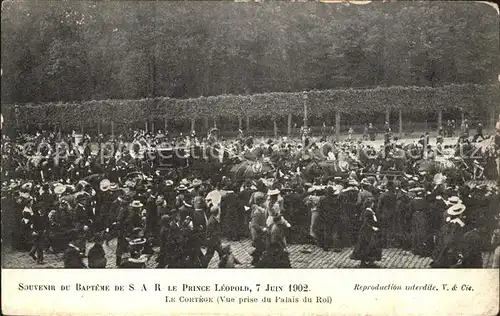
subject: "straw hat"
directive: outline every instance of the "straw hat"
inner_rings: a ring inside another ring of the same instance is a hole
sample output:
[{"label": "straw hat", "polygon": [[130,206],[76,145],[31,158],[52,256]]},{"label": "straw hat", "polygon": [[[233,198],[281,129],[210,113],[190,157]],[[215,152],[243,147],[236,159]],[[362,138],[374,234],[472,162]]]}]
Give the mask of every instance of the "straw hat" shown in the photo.
[{"label": "straw hat", "polygon": [[360,183],[362,185],[370,185],[370,186],[372,185],[368,179],[367,178],[363,178]]},{"label": "straw hat", "polygon": [[136,200],[135,200],[129,205],[133,208],[139,208],[143,207],[143,205],[140,201]]},{"label": "straw hat", "polygon": [[105,179],[101,180],[101,181],[99,185],[101,191],[105,192],[111,189],[110,188],[111,183],[108,179]]},{"label": "straw hat", "polygon": [[354,179],[350,179],[348,182],[348,186],[357,186],[358,184],[358,182]]},{"label": "straw hat", "polygon": [[61,184],[60,185],[56,185],[54,188],[54,192],[56,195],[60,195],[64,193],[66,190],[66,186]]},{"label": "straw hat", "polygon": [[267,193],[269,196],[276,195],[280,194],[280,190],[276,189],[272,189],[267,192]]},{"label": "straw hat", "polygon": [[457,196],[451,196],[451,197],[447,199],[446,203],[450,205],[455,204],[461,204],[462,202],[462,200]]},{"label": "straw hat", "polygon": [[447,209],[447,214],[454,216],[460,215],[461,214],[466,210],[466,206],[460,203],[458,203],[453,205]]},{"label": "straw hat", "polygon": [[175,183],[171,180],[166,180],[165,183],[166,186],[171,186]]},{"label": "straw hat", "polygon": [[146,243],[146,239],[144,238],[138,238],[131,240],[129,243],[129,245],[133,246],[142,245]]},{"label": "straw hat", "polygon": [[115,191],[119,190],[119,187],[117,183],[110,183],[109,188],[111,191]]},{"label": "straw hat", "polygon": [[195,187],[201,186],[202,182],[200,179],[194,179],[192,182],[192,186]]},{"label": "straw hat", "polygon": [[161,195],[157,197],[156,201],[156,205],[161,205],[163,204],[165,200],[163,196]]},{"label": "straw hat", "polygon": [[33,183],[29,182],[26,183],[21,186],[21,190],[27,191],[31,191],[33,187]]}]

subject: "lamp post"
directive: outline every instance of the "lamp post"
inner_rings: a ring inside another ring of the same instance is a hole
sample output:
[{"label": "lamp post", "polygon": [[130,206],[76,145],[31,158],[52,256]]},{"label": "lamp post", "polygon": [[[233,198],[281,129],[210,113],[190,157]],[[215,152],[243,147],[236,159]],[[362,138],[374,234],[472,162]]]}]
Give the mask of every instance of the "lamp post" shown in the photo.
[{"label": "lamp post", "polygon": [[303,95],[304,105],[304,121],[303,125],[305,130],[308,126],[308,106],[307,102],[308,98],[307,94],[304,91]]}]

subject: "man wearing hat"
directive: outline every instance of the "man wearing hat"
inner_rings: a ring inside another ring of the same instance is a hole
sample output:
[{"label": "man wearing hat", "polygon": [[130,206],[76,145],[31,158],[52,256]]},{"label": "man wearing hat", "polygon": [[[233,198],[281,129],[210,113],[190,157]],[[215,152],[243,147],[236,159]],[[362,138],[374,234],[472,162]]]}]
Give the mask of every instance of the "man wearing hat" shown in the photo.
[{"label": "man wearing hat", "polygon": [[174,182],[171,180],[165,180],[164,193],[164,195],[166,203],[169,207],[173,207],[173,206],[175,203],[176,197],[177,195],[174,188]]},{"label": "man wearing hat", "polygon": [[401,213],[399,209],[397,209],[395,185],[393,181],[389,181],[386,186],[387,190],[381,194],[378,200],[377,210],[380,212],[381,219],[382,243],[386,248],[395,248],[400,246],[401,228]]},{"label": "man wearing hat", "polygon": [[326,188],[326,194],[319,202],[318,206],[319,212],[320,234],[320,245],[324,251],[329,251],[332,246],[335,252],[340,252],[339,236],[340,210],[338,196],[341,190],[336,190],[330,186]]},{"label": "man wearing hat", "polygon": [[321,189],[319,186],[313,186],[307,190],[308,194],[304,200],[304,204],[309,208],[310,214],[310,218],[309,235],[312,240],[315,244],[319,244],[320,242],[319,229],[318,225],[319,223],[318,218],[319,220],[319,211],[318,206],[320,201],[322,197],[320,193]]},{"label": "man wearing hat", "polygon": [[141,227],[141,217],[140,213],[143,205],[140,201],[136,200],[129,204],[130,205],[125,204],[129,197],[120,197],[121,203],[117,220],[117,232],[118,234],[116,252],[116,266],[119,267],[122,261],[122,255],[128,252],[128,243],[126,238],[132,233],[134,227]]},{"label": "man wearing hat", "polygon": [[446,212],[445,222],[442,227],[437,245],[432,255],[431,267],[436,268],[446,268],[451,267],[457,263],[460,259],[458,250],[460,244],[467,229],[464,213],[466,210],[466,206],[462,202],[458,196],[448,198],[447,203],[449,206]]},{"label": "man wearing hat", "polygon": [[87,268],[82,259],[81,252],[83,251],[77,245],[78,236],[76,232],[72,232],[74,233],[70,233],[70,240],[66,249],[64,252],[63,256],[64,268]]},{"label": "man wearing hat", "polygon": [[272,225],[274,221],[273,220],[274,217],[281,215],[283,208],[283,199],[280,195],[280,190],[276,188],[273,188],[267,191],[267,198],[266,207],[268,215],[267,223],[268,227]]},{"label": "man wearing hat", "polygon": [[266,199],[265,194],[261,192],[256,192],[253,196],[254,203],[251,207],[251,214],[250,229],[252,237],[252,243],[255,249],[251,254],[253,258],[251,264],[255,266],[259,261],[262,255],[266,248],[267,240],[267,224],[266,226],[267,217],[266,206],[265,208]]},{"label": "man wearing hat", "polygon": [[358,194],[357,203],[358,207],[362,208],[365,202],[365,200],[369,200],[367,199],[373,200],[374,198],[372,193],[369,189],[373,186],[367,178],[363,178],[361,182],[360,183],[360,189]]},{"label": "man wearing hat", "polygon": [[244,217],[244,210],[242,202],[239,198],[235,191],[237,188],[232,185],[230,182],[225,185],[224,195],[221,201],[220,210],[223,216],[221,220],[223,233],[229,240],[236,241],[241,238],[243,229],[242,229]]},{"label": "man wearing hat", "polygon": [[239,193],[239,198],[243,205],[244,212],[243,215],[243,222],[244,224],[242,228],[242,235],[249,238],[250,234],[248,224],[250,220],[250,211],[251,207],[250,203],[250,199],[253,193],[256,188],[257,187],[253,186],[251,181],[247,180],[243,185]]},{"label": "man wearing hat", "polygon": [[222,231],[221,224],[219,220],[219,208],[213,206],[210,210],[210,217],[207,224],[206,237],[205,244],[207,248],[207,251],[203,258],[202,263],[202,267],[207,268],[214,254],[216,250],[220,259],[223,254],[222,247],[222,241],[221,239],[222,235]]},{"label": "man wearing hat", "polygon": [[356,205],[358,199],[358,195],[359,191],[357,187],[358,183],[355,179],[349,179],[347,185],[348,186],[339,193],[340,211],[341,209],[340,216],[341,227],[340,234],[340,240],[343,247],[347,247],[353,245],[357,238],[357,234],[361,225],[361,221],[359,211]]}]

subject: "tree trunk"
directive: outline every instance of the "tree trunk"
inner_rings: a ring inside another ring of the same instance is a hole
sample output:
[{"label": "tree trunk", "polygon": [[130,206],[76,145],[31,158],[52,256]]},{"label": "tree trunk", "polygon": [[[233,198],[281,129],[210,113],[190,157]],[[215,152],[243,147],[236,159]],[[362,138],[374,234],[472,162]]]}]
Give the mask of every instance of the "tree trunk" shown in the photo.
[{"label": "tree trunk", "polygon": [[195,131],[195,120],[193,117],[191,120],[191,132]]},{"label": "tree trunk", "polygon": [[250,117],[248,116],[246,116],[246,131],[248,132],[250,129]]},{"label": "tree trunk", "polygon": [[112,122],[111,120],[111,134],[113,139],[114,137],[114,128],[115,130],[114,125],[115,125],[113,120]]},{"label": "tree trunk", "polygon": [[210,118],[206,117],[204,119],[204,126],[205,134],[207,134],[209,129],[209,119]]},{"label": "tree trunk", "polygon": [[339,141],[340,139],[340,112],[338,111],[336,111],[335,116],[335,126],[336,140]]},{"label": "tree trunk", "polygon": [[154,135],[155,131],[155,127],[154,120],[152,120],[151,123],[151,131]]},{"label": "tree trunk", "polygon": [[307,128],[308,126],[308,107],[307,100],[304,100],[304,115],[303,124],[304,128]]},{"label": "tree trunk", "polygon": [[84,135],[84,130],[83,123],[81,123],[80,126],[80,130],[82,135]]},{"label": "tree trunk", "polygon": [[288,114],[287,129],[287,133],[288,137],[291,137],[292,135],[292,114],[290,113]]},{"label": "tree trunk", "polygon": [[101,133],[101,124],[102,123],[98,122],[97,127],[97,134],[100,135]]},{"label": "tree trunk", "polygon": [[492,133],[496,133],[495,132],[496,114],[497,115],[495,110],[495,106],[492,106],[491,111],[490,121],[488,125],[492,132]]},{"label": "tree trunk", "polygon": [[461,114],[461,123],[463,123],[465,119],[465,115],[462,109]]},{"label": "tree trunk", "polygon": [[148,130],[148,123],[149,122],[145,121],[145,131],[147,134]]},{"label": "tree trunk", "polygon": [[239,130],[242,130],[243,128],[243,121],[241,117],[239,117],[238,120],[238,126]]},{"label": "tree trunk", "polygon": [[439,109],[437,114],[438,114],[437,120],[438,130],[442,127],[442,111],[443,110]]},{"label": "tree trunk", "polygon": [[277,138],[278,136],[278,129],[276,120],[273,121],[274,129],[274,138]]},{"label": "tree trunk", "polygon": [[385,116],[385,121],[389,123],[390,126],[390,110],[388,109],[386,109]]},{"label": "tree trunk", "polygon": [[400,110],[402,109],[398,110],[398,114],[399,128],[399,138],[402,139],[403,137],[403,125],[402,110]]}]

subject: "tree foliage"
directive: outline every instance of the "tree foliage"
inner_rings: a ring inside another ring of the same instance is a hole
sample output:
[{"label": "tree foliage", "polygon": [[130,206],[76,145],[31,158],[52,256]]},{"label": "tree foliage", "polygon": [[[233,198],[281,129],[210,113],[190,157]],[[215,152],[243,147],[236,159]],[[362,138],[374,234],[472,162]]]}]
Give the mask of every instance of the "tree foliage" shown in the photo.
[{"label": "tree foliage", "polygon": [[[224,108],[232,115],[239,114],[251,102],[261,103],[262,93],[351,88],[369,90],[377,100],[385,100],[375,88],[395,86],[436,87],[454,84],[494,84],[498,75],[498,17],[494,9],[483,3],[452,2],[372,3],[364,6],[318,3],[287,3],[176,2],[38,1],[10,1],[2,4],[2,103],[74,102],[86,100],[137,99],[134,104],[144,104],[158,112],[182,109],[182,114],[205,115],[192,110]],[[101,101],[87,109],[76,106],[70,108],[75,115],[94,115],[103,111],[123,120],[128,116],[148,114],[150,110],[115,111],[122,101]],[[286,112],[289,105],[295,110],[303,101],[292,96],[273,98],[275,103],[259,109],[265,112],[272,106],[278,115]],[[369,102],[365,96],[356,97],[346,91],[328,94],[328,104]],[[225,97],[196,99],[201,96],[209,97],[229,94],[253,97]],[[310,92],[311,103],[322,101],[317,92]],[[229,107],[223,105],[236,98],[236,104]],[[323,111],[323,105],[317,105],[318,111]],[[172,99],[191,99],[187,101],[176,101]]]},{"label": "tree foliage", "polygon": [[[274,119],[290,114],[302,116],[304,103],[308,105],[311,115],[321,116],[336,111],[347,113],[361,113],[366,114],[382,112],[387,109],[409,111],[433,111],[440,109],[474,111],[478,108],[492,108],[499,99],[498,88],[494,85],[479,85],[473,84],[461,85],[453,84],[439,87],[426,87],[412,86],[408,87],[394,86],[388,88],[356,89],[335,89],[301,92],[275,92],[247,95],[226,95],[181,99],[163,97],[134,100],[109,100],[60,103],[24,104],[20,109],[18,118],[21,124],[64,125],[68,126],[93,125],[111,120],[117,123],[122,123],[163,118],[178,122],[194,119],[201,119],[205,117],[234,119],[246,116],[257,118],[269,117]],[[15,121],[15,105],[8,105],[2,110],[7,120]]]}]

